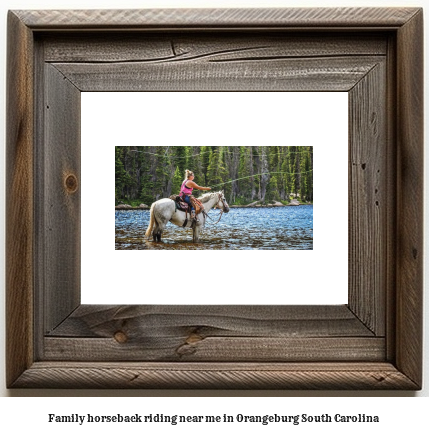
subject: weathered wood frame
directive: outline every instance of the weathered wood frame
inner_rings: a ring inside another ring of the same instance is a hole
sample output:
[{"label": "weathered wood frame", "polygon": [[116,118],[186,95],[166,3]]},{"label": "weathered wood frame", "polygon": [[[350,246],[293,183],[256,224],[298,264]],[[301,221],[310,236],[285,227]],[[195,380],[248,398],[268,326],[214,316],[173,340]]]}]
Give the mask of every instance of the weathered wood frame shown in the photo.
[{"label": "weathered wood frame", "polygon": [[[9,388],[29,387],[56,388],[355,389],[420,389],[422,384],[423,156],[423,71],[422,54],[423,12],[416,8],[323,8],[315,9],[71,11],[13,11],[8,16],[7,127],[7,384]],[[80,306],[80,92],[87,90],[226,90],[235,91],[340,90],[349,92],[350,135],[349,150],[349,303],[345,306],[210,306],[132,306],[116,307]],[[183,60],[178,80],[167,74],[162,80],[136,81],[129,64],[145,63],[149,71],[167,60],[176,61],[178,56]],[[161,45],[168,42],[171,54],[161,53],[161,59],[125,59],[117,54],[130,44],[139,44],[142,35]],[[291,68],[295,75],[305,70],[299,81],[269,80],[273,67],[269,60],[279,61],[276,74],[284,75],[294,57],[303,62]],[[300,38],[313,45],[315,36],[332,40],[341,53],[335,55],[320,43],[307,57]],[[228,49],[194,54],[200,49],[193,34],[211,44],[227,44]],[[260,61],[251,82],[242,80],[240,65]],[[297,42],[296,54],[284,53],[285,46],[276,42],[285,33]],[[261,37],[272,41],[265,47],[242,47],[243,39]],[[385,53],[373,52],[380,38],[385,41]],[[217,71],[197,80],[194,71]],[[235,73],[227,68],[228,60],[239,64]],[[175,45],[171,36],[182,38],[182,47]],[[77,40],[89,51],[81,50],[77,58]],[[329,75],[322,59],[330,59]],[[373,41],[363,50],[361,40]],[[204,56],[213,63],[195,61]],[[124,37],[119,47],[117,35]],[[247,57],[238,59],[244,50]]]}]

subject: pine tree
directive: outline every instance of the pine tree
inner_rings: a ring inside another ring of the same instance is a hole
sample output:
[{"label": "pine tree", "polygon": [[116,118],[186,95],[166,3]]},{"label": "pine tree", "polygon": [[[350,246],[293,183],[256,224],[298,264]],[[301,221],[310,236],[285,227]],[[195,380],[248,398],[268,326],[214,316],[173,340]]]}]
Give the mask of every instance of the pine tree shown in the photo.
[{"label": "pine tree", "polygon": [[298,151],[298,147],[294,147],[295,149],[295,157],[294,166],[292,170],[294,173],[295,180],[294,187],[294,192],[297,196],[300,194],[301,190],[301,167],[300,169],[301,156],[299,152]]},{"label": "pine tree", "polygon": [[300,165],[301,182],[300,191],[300,197],[302,201],[308,201],[309,191],[309,156],[307,147],[301,147],[302,151]]},{"label": "pine tree", "polygon": [[127,175],[124,167],[123,160],[123,154],[122,147],[115,147],[115,199],[116,203],[120,201],[120,199],[124,198],[124,188],[127,181]]},{"label": "pine tree", "polygon": [[122,192],[124,199],[128,200],[132,200],[136,193],[137,188],[137,182],[135,176],[135,157],[133,151],[135,150],[131,150],[131,147],[125,146],[122,149],[123,156],[122,161],[125,173],[124,178],[124,184]]},{"label": "pine tree", "polygon": [[268,164],[267,151],[267,147],[265,146],[261,146],[260,148],[259,146],[260,156],[260,190],[259,197],[262,202],[265,202],[266,192],[268,182],[270,177]]},{"label": "pine tree", "polygon": [[280,191],[281,192],[282,177],[281,170],[281,153],[280,147],[276,146],[271,146],[273,147],[268,147],[269,171],[272,174],[267,187],[267,200],[279,200],[281,197]]},{"label": "pine tree", "polygon": [[276,175],[272,175],[268,183],[266,197],[267,200],[278,200],[280,197],[278,190],[278,176]]},{"label": "pine tree", "polygon": [[294,183],[293,166],[291,159],[291,147],[283,147],[284,149],[283,162],[281,168],[283,179],[283,183],[284,195],[282,195],[282,200],[289,200],[291,195]]},{"label": "pine tree", "polygon": [[309,196],[308,200],[311,202],[313,202],[313,148],[312,146],[308,148],[310,149],[309,153],[309,183],[308,181],[309,189]]},{"label": "pine tree", "polygon": [[183,180],[183,178],[180,172],[179,166],[177,166],[174,174],[172,186],[172,193],[175,194],[179,194]]},{"label": "pine tree", "polygon": [[202,168],[202,174],[204,182],[203,184],[204,186],[208,186],[209,185],[208,180],[208,167],[210,162],[212,151],[210,147],[206,146],[201,146],[200,151],[201,160]]},{"label": "pine tree", "polygon": [[229,203],[234,204],[236,199],[239,195],[238,184],[239,163],[240,155],[240,148],[237,146],[233,146],[231,147],[227,147],[228,151],[228,155],[230,158],[227,165],[228,177],[229,180],[233,182],[227,185],[230,188],[226,194],[228,194],[228,199]]},{"label": "pine tree", "polygon": [[240,200],[244,203],[253,199],[253,189],[254,182],[253,173],[252,147],[240,146],[240,153],[239,164],[238,177],[239,179],[237,184]]},{"label": "pine tree", "polygon": [[216,147],[214,151],[210,155],[210,160],[207,171],[208,173],[207,177],[209,186],[213,185],[219,187],[216,185],[222,185],[223,182],[226,181],[226,176],[227,174],[223,160],[223,152],[222,147]]},{"label": "pine tree", "polygon": [[156,200],[163,198],[168,178],[171,178],[171,175],[169,171],[168,161],[164,149],[166,147],[160,147],[156,146],[155,151],[156,155],[154,160],[155,168],[155,172],[153,178],[153,194]]},{"label": "pine tree", "polygon": [[188,169],[193,170],[190,168],[188,168],[188,158],[187,147],[183,146],[174,146],[176,147],[172,147],[173,151],[174,159],[176,166],[180,166],[179,167],[181,174],[184,174],[186,169]]}]

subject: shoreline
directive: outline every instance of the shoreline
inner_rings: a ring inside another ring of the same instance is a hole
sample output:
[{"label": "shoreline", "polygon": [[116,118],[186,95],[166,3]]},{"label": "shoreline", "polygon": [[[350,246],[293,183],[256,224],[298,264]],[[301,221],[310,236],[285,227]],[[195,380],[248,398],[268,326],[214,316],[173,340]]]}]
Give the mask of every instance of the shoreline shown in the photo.
[{"label": "shoreline", "polygon": [[[288,205],[280,204],[273,204],[263,205],[259,204],[255,205],[231,205],[228,207],[233,208],[268,208],[289,207],[293,207],[313,205],[313,203],[301,203],[297,204],[286,204]],[[115,210],[123,211],[144,210],[150,210],[150,207],[146,205],[142,206],[138,206],[134,207],[129,205],[117,205],[116,207],[115,205]]]}]

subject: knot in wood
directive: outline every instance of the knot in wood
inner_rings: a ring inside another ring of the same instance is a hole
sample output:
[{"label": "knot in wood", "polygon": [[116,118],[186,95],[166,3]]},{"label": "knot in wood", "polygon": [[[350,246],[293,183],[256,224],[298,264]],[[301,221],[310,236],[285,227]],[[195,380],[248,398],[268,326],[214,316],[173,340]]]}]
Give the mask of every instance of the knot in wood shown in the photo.
[{"label": "knot in wood", "polygon": [[127,342],[128,338],[126,334],[125,333],[121,331],[117,331],[114,335],[114,339],[119,343],[123,343]]},{"label": "knot in wood", "polygon": [[187,338],[185,343],[190,345],[191,344],[198,342],[204,339],[199,335],[195,333],[193,333]]},{"label": "knot in wood", "polygon": [[78,187],[78,182],[76,176],[72,174],[69,174],[65,179],[65,186],[67,190],[69,193],[73,193],[77,191]]}]

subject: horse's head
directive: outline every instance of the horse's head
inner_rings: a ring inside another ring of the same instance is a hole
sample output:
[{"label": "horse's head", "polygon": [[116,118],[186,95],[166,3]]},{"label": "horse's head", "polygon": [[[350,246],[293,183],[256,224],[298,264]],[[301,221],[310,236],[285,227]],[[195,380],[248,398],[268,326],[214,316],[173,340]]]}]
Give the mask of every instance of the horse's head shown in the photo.
[{"label": "horse's head", "polygon": [[229,206],[225,198],[223,190],[217,193],[219,200],[215,207],[216,207],[222,210],[223,212],[228,213],[230,210]]}]

